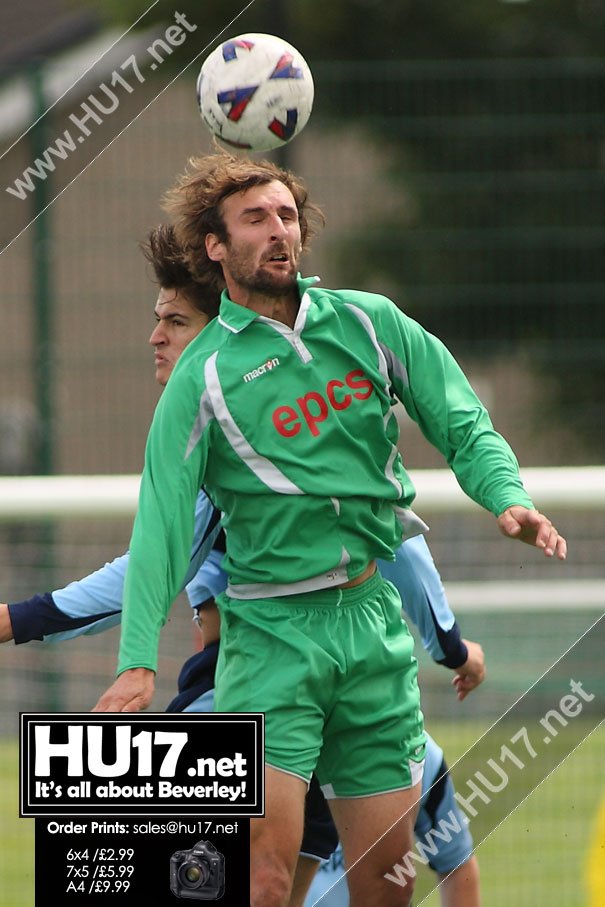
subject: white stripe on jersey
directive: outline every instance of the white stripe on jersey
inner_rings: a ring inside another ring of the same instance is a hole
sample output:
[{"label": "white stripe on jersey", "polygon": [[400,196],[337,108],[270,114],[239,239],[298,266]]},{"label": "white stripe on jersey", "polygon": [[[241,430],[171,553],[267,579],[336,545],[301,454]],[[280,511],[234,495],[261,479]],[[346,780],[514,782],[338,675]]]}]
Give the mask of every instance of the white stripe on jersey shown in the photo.
[{"label": "white stripe on jersey", "polygon": [[235,422],[224,397],[218,374],[216,363],[218,352],[215,352],[206,362],[204,371],[207,391],[211,402],[215,417],[219,423],[226,439],[238,456],[265,485],[277,493],[302,495],[304,492],[281,472],[271,461],[258,453],[249,443]]},{"label": "white stripe on jersey", "polygon": [[[368,335],[377,354],[379,370],[384,382],[385,391],[389,394],[391,383],[386,358],[378,341],[373,324],[367,314],[355,305],[347,303],[346,307],[355,315]],[[398,452],[396,445],[392,445],[391,452],[385,466],[385,476],[397,491],[399,497],[403,497],[403,486],[396,477],[393,468]],[[393,410],[389,409],[384,415],[383,420],[386,435],[387,425],[391,418],[395,418]]]}]

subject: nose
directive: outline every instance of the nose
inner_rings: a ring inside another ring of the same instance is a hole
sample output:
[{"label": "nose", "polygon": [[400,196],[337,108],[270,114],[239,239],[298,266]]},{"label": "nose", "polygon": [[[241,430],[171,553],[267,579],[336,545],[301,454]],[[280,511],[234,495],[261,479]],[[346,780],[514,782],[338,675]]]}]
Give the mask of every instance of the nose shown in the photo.
[{"label": "nose", "polygon": [[275,215],[271,222],[271,239],[282,239],[288,235],[286,226],[283,221],[279,215]]},{"label": "nose", "polygon": [[153,346],[157,346],[166,341],[165,340],[162,323],[158,322],[154,328],[149,338],[149,344]]}]

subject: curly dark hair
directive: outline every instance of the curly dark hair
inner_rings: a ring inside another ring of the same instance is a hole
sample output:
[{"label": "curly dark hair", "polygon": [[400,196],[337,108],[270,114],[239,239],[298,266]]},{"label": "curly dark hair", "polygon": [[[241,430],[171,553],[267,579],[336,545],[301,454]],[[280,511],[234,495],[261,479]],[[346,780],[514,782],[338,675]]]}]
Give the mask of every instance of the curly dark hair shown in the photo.
[{"label": "curly dark hair", "polygon": [[221,266],[208,258],[205,246],[206,235],[213,232],[222,243],[229,239],[223,218],[222,201],[233,194],[275,181],[282,182],[292,193],[298,212],[303,250],[307,249],[311,237],[315,232],[313,222],[323,223],[324,219],[319,207],[308,201],[308,193],[302,181],[293,173],[265,160],[255,161],[223,151],[219,153],[190,159],[186,170],[163,198],[164,209],[175,218],[175,235],[181,247],[188,266],[195,278],[208,285],[222,288],[224,284]]},{"label": "curly dark hair", "polygon": [[176,237],[174,226],[167,224],[161,224],[149,231],[146,241],[140,244],[144,257],[151,263],[157,283],[163,288],[176,290],[183,294],[196,309],[212,318],[218,314],[221,287],[215,281],[213,285],[197,280],[191,272]]}]

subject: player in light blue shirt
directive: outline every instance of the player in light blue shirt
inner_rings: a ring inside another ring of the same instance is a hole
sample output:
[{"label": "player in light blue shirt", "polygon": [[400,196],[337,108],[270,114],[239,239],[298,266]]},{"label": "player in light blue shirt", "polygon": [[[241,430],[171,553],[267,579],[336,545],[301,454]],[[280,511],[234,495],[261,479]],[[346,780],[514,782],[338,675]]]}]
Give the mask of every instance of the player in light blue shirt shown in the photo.
[{"label": "player in light blue shirt", "polygon": [[[10,620],[12,636],[17,644],[35,640],[56,641],[99,632],[119,623],[121,616],[123,586],[129,557],[124,554],[90,575],[59,590],[3,607]],[[475,901],[458,897],[458,889],[476,888],[478,876],[471,835],[454,798],[454,790],[441,749],[428,734],[422,798],[415,828],[417,840],[423,843],[428,862],[442,884],[442,903],[448,907],[470,907]],[[395,562],[379,562],[380,569],[399,590],[407,617],[416,624],[424,646],[435,661],[455,669],[468,662],[471,675],[478,675],[483,660],[477,645],[462,640],[424,536],[419,536],[405,542],[397,551]],[[218,513],[202,491],[196,506],[196,535],[185,586],[190,605],[198,612],[205,632],[205,649],[188,658],[179,677],[179,693],[168,707],[168,711],[212,711],[213,705],[214,672],[218,650],[216,613],[212,601],[226,586],[227,579],[220,565],[224,553],[214,547],[219,530]],[[304,905],[308,907],[323,895],[323,907],[348,907],[348,891],[340,879],[344,870],[336,835],[325,800],[316,788],[308,809],[298,881],[300,892],[315,875]],[[2,642],[7,638],[6,628],[0,635]]]}]

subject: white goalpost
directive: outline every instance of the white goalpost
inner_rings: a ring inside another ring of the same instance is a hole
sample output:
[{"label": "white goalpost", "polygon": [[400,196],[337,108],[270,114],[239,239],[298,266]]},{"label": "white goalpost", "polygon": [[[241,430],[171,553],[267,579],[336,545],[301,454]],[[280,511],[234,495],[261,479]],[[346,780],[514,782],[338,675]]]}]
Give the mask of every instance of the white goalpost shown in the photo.
[{"label": "white goalpost", "polygon": [[[80,518],[132,518],[136,511],[140,479],[139,475],[73,475],[44,477],[38,476],[0,477],[0,522]],[[560,576],[555,580],[515,580],[513,596],[510,582],[482,580],[466,582],[447,582],[446,587],[452,606],[458,611],[484,610],[491,607],[520,610],[530,607],[534,610],[566,609],[574,605],[605,611],[605,579],[566,578]],[[605,467],[528,468],[521,470],[524,484],[538,507],[547,512],[605,512]],[[463,493],[449,469],[417,469],[409,472],[418,494],[413,507],[423,516],[478,512],[482,509]]]},{"label": "white goalpost", "polygon": [[[140,479],[139,475],[73,475],[69,476],[36,476],[0,477],[0,521],[76,517],[117,517],[132,516],[136,511]],[[542,510],[605,510],[605,467],[587,466],[581,467],[528,468],[521,470],[523,481],[529,493]],[[409,472],[417,492],[414,506],[420,514],[468,512],[480,509],[459,487],[452,472],[447,469],[416,469]]]}]

